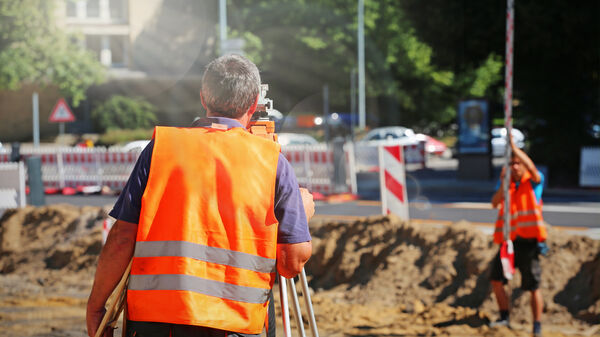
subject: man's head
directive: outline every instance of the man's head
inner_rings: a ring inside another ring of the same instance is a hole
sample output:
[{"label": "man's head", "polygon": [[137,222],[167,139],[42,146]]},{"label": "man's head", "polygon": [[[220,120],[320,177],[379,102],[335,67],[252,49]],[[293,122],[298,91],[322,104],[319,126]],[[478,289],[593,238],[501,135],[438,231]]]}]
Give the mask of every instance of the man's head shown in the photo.
[{"label": "man's head", "polygon": [[515,155],[514,151],[512,154],[511,152],[511,159],[509,163],[510,164],[511,174],[511,179],[515,182],[520,181],[525,171],[524,165],[519,157]]},{"label": "man's head", "polygon": [[202,81],[201,97],[203,105],[211,116],[218,116],[238,119],[244,116],[251,108],[256,107],[256,103],[260,90],[260,76],[256,65],[243,56],[232,54],[222,56],[209,63],[205,71]]}]

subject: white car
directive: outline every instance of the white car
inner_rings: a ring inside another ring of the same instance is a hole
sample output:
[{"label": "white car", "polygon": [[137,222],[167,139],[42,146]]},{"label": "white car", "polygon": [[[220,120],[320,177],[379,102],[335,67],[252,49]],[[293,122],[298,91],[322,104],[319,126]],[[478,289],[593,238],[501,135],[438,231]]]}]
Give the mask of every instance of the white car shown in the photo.
[{"label": "white car", "polygon": [[136,152],[140,152],[147,146],[150,141],[151,140],[136,140],[138,141],[133,141],[128,143],[121,148],[122,151],[126,152],[130,152],[134,151]]},{"label": "white car", "polygon": [[400,126],[392,126],[386,127],[376,128],[368,132],[363,138],[360,142],[370,144],[368,145],[389,144],[395,144],[408,145],[417,144],[419,140],[417,138],[413,130],[412,129]]},{"label": "white car", "polygon": [[281,146],[294,145],[314,145],[319,144],[317,140],[310,135],[295,133],[278,133],[278,142]]},{"label": "white car", "polygon": [[[504,155],[506,147],[506,136],[507,132],[505,128],[493,128],[491,131],[491,137],[492,155],[497,157]],[[518,129],[512,128],[512,136],[513,140],[518,148],[523,149],[525,144],[525,137],[523,133]]]}]

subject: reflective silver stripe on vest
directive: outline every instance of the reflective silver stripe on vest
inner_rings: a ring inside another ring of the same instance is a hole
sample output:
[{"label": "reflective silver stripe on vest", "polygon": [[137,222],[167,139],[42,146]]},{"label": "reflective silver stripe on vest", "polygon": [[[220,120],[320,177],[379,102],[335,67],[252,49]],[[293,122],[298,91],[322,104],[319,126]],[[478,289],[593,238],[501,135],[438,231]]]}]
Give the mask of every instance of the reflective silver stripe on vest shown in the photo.
[{"label": "reflective silver stripe on vest", "polygon": [[545,226],[544,225],[543,221],[529,221],[527,222],[519,222],[516,226],[521,228],[524,227],[541,226]]},{"label": "reflective silver stripe on vest", "polygon": [[540,213],[536,210],[529,210],[525,211],[519,211],[512,215],[511,216],[511,217],[513,220],[519,217],[524,216],[533,215],[537,215]]},{"label": "reflective silver stripe on vest", "polygon": [[211,263],[213,263],[265,273],[272,273],[276,271],[276,260],[245,253],[183,241],[138,241],[136,244],[134,257],[154,257],[169,256],[186,257]]},{"label": "reflective silver stripe on vest", "polygon": [[162,290],[189,291],[219,298],[248,303],[258,303],[262,304],[267,302],[270,290],[230,284],[188,275],[174,274],[148,275],[135,275],[131,274],[128,286],[129,290]]}]

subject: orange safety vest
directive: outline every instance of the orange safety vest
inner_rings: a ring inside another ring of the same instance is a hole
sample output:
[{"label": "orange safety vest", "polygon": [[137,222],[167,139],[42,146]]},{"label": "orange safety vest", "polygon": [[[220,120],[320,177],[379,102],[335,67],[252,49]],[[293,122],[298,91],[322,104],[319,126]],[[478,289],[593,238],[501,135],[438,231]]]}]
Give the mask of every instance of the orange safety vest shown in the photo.
[{"label": "orange safety vest", "polygon": [[154,132],[154,145],[148,181],[143,197],[135,249],[127,295],[128,319],[135,321],[159,322],[201,326],[249,334],[260,334],[264,325],[269,293],[275,281],[277,234],[278,222],[274,213],[274,197],[279,144],[250,134],[242,128],[229,129],[157,127]]},{"label": "orange safety vest", "polygon": [[[512,180],[509,188],[510,198],[510,213],[511,217],[510,228],[510,239],[514,241],[517,236],[530,239],[535,238],[540,242],[546,240],[547,234],[542,215],[542,201],[537,202],[536,197],[531,182],[529,172],[525,172],[521,180],[518,189]],[[503,234],[504,216],[504,203],[501,203],[498,216],[495,227],[494,238],[494,243],[502,243],[504,240]]]}]

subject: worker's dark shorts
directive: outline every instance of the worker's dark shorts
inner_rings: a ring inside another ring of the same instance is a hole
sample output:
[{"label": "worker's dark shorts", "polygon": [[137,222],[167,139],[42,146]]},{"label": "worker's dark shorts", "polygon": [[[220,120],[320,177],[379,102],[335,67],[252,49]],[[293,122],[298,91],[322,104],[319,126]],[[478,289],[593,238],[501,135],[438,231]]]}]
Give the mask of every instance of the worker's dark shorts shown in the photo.
[{"label": "worker's dark shorts", "polygon": [[[515,268],[520,270],[522,280],[521,283],[521,290],[530,291],[538,289],[541,281],[541,268],[539,258],[539,253],[538,244],[536,239],[525,239],[518,237],[513,241],[515,257],[514,255]],[[500,258],[500,249],[497,254],[491,262],[491,270],[490,279],[496,281],[502,281],[505,285],[508,280],[504,277]]]},{"label": "worker's dark shorts", "polygon": [[203,327],[194,326],[152,322],[145,322],[133,321],[127,320],[126,337],[233,337],[260,336],[258,335],[254,335],[235,333]]}]

